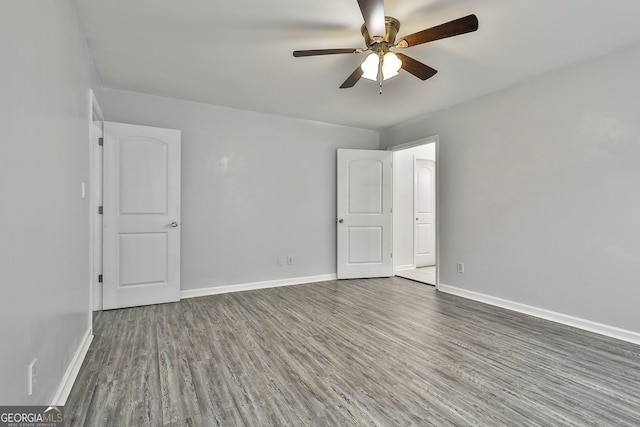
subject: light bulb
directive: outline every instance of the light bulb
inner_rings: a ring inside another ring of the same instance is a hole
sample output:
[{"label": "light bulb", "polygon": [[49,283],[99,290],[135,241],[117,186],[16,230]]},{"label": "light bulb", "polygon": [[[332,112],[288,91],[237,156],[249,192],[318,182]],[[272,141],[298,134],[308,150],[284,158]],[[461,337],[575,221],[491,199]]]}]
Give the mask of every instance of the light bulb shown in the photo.
[{"label": "light bulb", "polygon": [[363,73],[362,77],[371,80],[376,81],[378,76],[378,72],[379,58],[378,54],[372,53],[362,62],[361,67]]}]

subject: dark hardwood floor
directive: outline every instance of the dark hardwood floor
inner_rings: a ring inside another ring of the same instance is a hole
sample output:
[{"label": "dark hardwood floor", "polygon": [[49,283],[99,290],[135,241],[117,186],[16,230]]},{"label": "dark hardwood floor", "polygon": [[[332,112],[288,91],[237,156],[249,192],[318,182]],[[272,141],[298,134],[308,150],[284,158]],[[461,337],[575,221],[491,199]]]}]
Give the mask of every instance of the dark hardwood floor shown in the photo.
[{"label": "dark hardwood floor", "polygon": [[326,282],[189,299],[176,303],[100,312],[95,316],[95,337],[64,410],[67,426],[374,426],[479,425],[483,426],[568,425],[640,426],[640,346],[635,345],[438,292],[433,287],[398,278]]}]

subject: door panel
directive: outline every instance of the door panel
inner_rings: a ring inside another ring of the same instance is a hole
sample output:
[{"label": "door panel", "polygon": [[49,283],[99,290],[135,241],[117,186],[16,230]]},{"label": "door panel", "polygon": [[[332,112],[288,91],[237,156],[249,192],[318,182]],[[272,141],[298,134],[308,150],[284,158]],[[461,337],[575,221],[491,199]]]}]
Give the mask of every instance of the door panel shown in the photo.
[{"label": "door panel", "polygon": [[383,162],[376,159],[377,160],[353,160],[348,163],[348,180],[349,185],[348,200],[348,212],[352,214],[382,214],[382,170]]},{"label": "door panel", "polygon": [[433,224],[417,224],[417,252],[416,252],[419,256],[423,255],[427,255],[433,253],[434,249],[433,241],[435,236],[433,232]]},{"label": "door panel", "polygon": [[180,131],[116,123],[105,122],[104,133],[104,204],[103,233],[104,237],[103,282],[103,309],[109,309],[176,301],[180,298]]},{"label": "door panel", "polygon": [[353,226],[348,228],[348,241],[349,255],[348,259],[349,265],[373,263],[379,265],[382,261],[382,256],[381,249],[383,242],[382,236],[383,232],[382,227],[359,227]]},{"label": "door panel", "polygon": [[416,220],[414,233],[415,237],[415,261],[416,267],[430,266],[435,265],[435,250],[436,246],[435,225],[435,193],[436,189],[435,182],[435,162],[431,160],[415,159],[415,216]]},{"label": "door panel", "polygon": [[168,250],[167,233],[128,233],[119,235],[119,253],[120,257],[119,261],[120,265],[119,272],[119,286],[121,287],[152,284],[157,283],[165,283],[168,281],[167,272],[167,258]]},{"label": "door panel", "polygon": [[386,151],[368,150],[353,150],[339,149],[338,154],[338,195],[337,212],[339,220],[337,234],[338,240],[337,255],[337,268],[338,278],[388,277],[392,275],[392,266],[391,251],[392,245],[391,198],[391,170],[392,154]]},{"label": "door panel", "polygon": [[[168,198],[167,177],[168,147],[165,142],[143,137],[135,137],[120,141],[120,200],[119,204],[120,210],[120,215],[166,215]],[[145,167],[140,167],[143,162]]]}]

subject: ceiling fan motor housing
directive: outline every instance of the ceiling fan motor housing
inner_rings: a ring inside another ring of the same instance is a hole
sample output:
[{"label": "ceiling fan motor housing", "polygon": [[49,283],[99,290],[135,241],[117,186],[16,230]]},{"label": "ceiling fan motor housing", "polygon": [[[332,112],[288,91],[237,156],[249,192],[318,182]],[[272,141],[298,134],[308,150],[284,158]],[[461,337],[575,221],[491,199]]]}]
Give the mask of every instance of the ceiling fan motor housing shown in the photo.
[{"label": "ceiling fan motor housing", "polygon": [[386,42],[387,46],[393,46],[395,42],[395,39],[400,27],[400,22],[395,18],[386,16],[385,19],[385,36],[383,40],[373,40],[370,36],[368,32],[365,24],[363,24],[361,28],[361,32],[364,38],[367,47],[370,48],[377,43]]}]

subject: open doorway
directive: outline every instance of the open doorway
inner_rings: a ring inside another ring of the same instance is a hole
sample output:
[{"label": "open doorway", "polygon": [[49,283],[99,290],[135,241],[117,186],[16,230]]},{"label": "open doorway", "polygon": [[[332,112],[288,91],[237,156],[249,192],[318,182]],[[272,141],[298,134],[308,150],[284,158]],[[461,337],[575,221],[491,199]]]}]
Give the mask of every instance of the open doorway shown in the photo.
[{"label": "open doorway", "polygon": [[395,275],[428,284],[437,286],[437,208],[437,136],[435,136],[388,148],[394,153],[394,194],[393,237],[394,269]]}]

